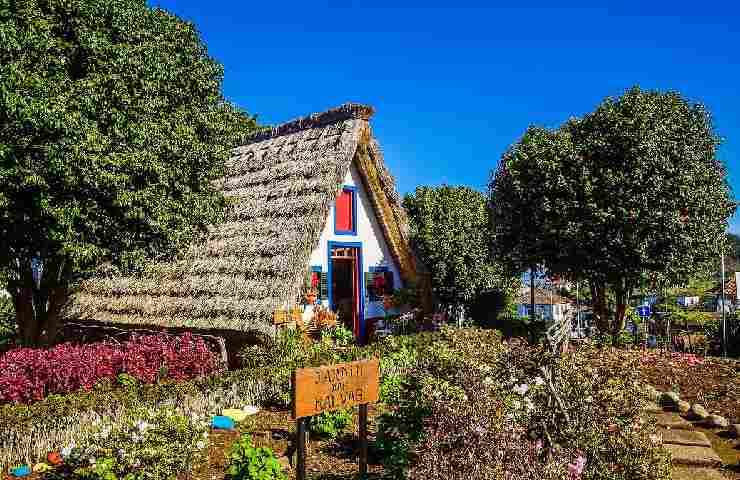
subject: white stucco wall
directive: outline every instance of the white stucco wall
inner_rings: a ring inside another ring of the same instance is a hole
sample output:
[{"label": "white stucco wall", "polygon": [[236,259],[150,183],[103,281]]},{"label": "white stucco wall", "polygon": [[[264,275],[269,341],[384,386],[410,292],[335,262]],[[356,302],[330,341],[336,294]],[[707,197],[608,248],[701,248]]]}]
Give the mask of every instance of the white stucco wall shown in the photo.
[{"label": "white stucco wall", "polygon": [[[335,235],[334,230],[334,221],[335,207],[331,208],[318,244],[311,254],[310,261],[310,266],[321,266],[323,273],[328,271],[328,241],[349,242],[362,242],[362,272],[368,272],[371,266],[387,266],[389,271],[393,272],[395,289],[402,286],[398,267],[393,259],[360,177],[360,173],[353,163],[344,181],[344,185],[357,187],[357,206],[356,235]],[[368,302],[365,296],[365,318],[382,317],[384,313],[381,302]],[[328,300],[322,299],[323,303],[328,307]]]}]

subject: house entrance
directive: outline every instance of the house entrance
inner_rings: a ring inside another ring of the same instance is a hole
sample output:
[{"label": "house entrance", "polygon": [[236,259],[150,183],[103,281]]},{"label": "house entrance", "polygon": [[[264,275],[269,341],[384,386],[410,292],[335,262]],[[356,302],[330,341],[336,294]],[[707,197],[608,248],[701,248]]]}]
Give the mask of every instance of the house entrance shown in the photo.
[{"label": "house entrance", "polygon": [[361,248],[354,246],[330,245],[329,250],[330,297],[331,309],[339,315],[339,320],[349,329],[353,331],[356,337],[360,338],[362,334],[361,323],[361,293],[360,289],[361,283]]}]

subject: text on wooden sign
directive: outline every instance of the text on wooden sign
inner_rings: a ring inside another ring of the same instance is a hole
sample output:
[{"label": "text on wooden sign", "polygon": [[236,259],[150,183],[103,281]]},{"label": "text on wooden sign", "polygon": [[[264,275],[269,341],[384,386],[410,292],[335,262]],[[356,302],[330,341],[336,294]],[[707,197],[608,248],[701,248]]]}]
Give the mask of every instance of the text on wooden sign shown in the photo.
[{"label": "text on wooden sign", "polygon": [[295,371],[293,381],[293,418],[298,418],[315,415],[323,411],[349,407],[357,405],[377,402],[378,398],[379,374],[379,359],[373,359],[321,367],[299,369]]}]

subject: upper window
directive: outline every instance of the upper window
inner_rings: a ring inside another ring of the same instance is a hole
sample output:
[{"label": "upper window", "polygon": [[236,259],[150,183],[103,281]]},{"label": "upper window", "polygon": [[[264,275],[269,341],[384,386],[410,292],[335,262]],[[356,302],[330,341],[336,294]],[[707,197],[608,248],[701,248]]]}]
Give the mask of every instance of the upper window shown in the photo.
[{"label": "upper window", "polygon": [[356,191],[355,187],[345,185],[342,189],[335,203],[335,234],[356,235]]}]

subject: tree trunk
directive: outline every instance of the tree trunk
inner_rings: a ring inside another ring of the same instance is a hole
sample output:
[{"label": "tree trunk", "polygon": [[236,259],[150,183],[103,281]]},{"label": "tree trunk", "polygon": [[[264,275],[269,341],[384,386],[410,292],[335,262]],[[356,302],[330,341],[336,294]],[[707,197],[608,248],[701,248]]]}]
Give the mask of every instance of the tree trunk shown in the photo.
[{"label": "tree trunk", "polygon": [[611,335],[619,335],[624,328],[625,324],[626,311],[628,296],[631,289],[627,288],[625,280],[621,279],[619,283],[615,286],[616,308],[614,320],[611,331]]},{"label": "tree trunk", "polygon": [[70,273],[65,267],[65,263],[49,263],[48,274],[38,285],[34,283],[32,276],[29,271],[18,280],[9,285],[16,312],[16,318],[20,338],[23,344],[29,346],[54,345],[59,327],[61,310],[69,298],[68,281]]},{"label": "tree trunk", "polygon": [[597,283],[592,281],[590,284],[592,299],[592,304],[593,318],[600,333],[610,333],[610,322],[607,302],[606,289],[606,285],[602,282]]},{"label": "tree trunk", "polygon": [[38,327],[34,313],[33,302],[33,293],[32,288],[27,287],[11,288],[16,315],[16,320],[18,327],[20,338],[24,345],[36,345],[38,342]]}]

